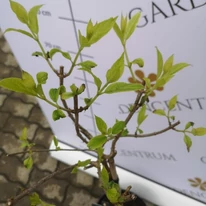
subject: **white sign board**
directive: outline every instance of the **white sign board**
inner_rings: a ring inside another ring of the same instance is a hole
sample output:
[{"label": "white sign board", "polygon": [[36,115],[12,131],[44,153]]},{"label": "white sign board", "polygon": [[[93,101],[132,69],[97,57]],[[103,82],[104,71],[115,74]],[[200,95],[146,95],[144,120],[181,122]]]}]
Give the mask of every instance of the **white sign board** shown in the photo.
[{"label": "white sign board", "polygon": [[[175,62],[186,62],[192,65],[180,73],[161,91],[156,91],[147,106],[147,111],[150,115],[143,126],[143,130],[148,133],[160,130],[168,126],[164,118],[151,114],[154,109],[167,109],[169,99],[174,95],[178,94],[178,103],[173,113],[182,123],[183,127],[187,121],[193,121],[199,126],[206,126],[206,94],[205,90],[206,84],[205,80],[206,70],[206,0],[148,0],[140,1],[106,0],[102,1],[88,0],[37,0],[33,1],[21,0],[20,2],[28,9],[35,5],[44,3],[46,5],[40,9],[39,17],[40,27],[40,39],[47,51],[53,48],[60,48],[64,51],[68,51],[73,56],[78,50],[78,29],[84,34],[86,25],[90,18],[95,22],[111,17],[119,16],[123,13],[130,17],[141,10],[142,15],[139,27],[127,44],[130,60],[139,57],[144,58],[145,64],[141,74],[138,68],[134,68],[138,76],[143,75],[149,77],[156,72],[156,45],[164,55],[164,59],[168,58],[171,54],[175,54]],[[132,138],[122,138],[117,145],[118,153],[116,160],[119,170],[129,176],[121,176],[121,181],[126,183],[127,177],[132,177],[143,184],[142,191],[135,182],[134,191],[138,191],[140,195],[161,205],[203,205],[199,202],[206,202],[206,137],[194,137],[191,152],[187,153],[182,134],[171,131],[154,137],[138,139]],[[101,96],[89,110],[81,114],[80,123],[94,135],[98,134],[94,120],[94,114],[103,118],[110,125],[114,125],[115,119],[124,120],[128,113],[129,104],[133,103],[136,95],[132,92],[128,94],[118,94],[111,96]],[[31,39],[16,33],[8,33],[6,37],[21,67],[33,75],[42,70],[48,71],[50,79],[44,88],[47,92],[51,87],[57,87],[59,81],[43,60],[30,56],[33,52],[39,50],[38,46]],[[122,48],[118,39],[112,31],[96,45],[84,50],[81,55],[79,61],[91,60],[97,62],[98,66],[93,72],[104,81],[105,72],[122,53]],[[39,103],[49,122],[54,133],[62,144],[66,147],[84,148],[83,144],[77,137],[72,123],[68,120],[53,121],[51,115],[54,108],[41,101]],[[8,27],[25,29],[12,12],[9,6],[9,1],[1,1],[0,6],[0,26],[3,31]],[[73,83],[80,85],[85,82],[87,89],[85,97],[94,97],[96,87],[91,76],[76,70],[72,79],[65,83],[67,87]],[[180,201],[183,196],[179,195],[176,203],[167,199],[178,193],[169,191],[151,182],[155,182],[197,200],[195,201],[185,198]],[[71,158],[69,154],[60,152],[52,155],[70,164],[78,159],[81,154]],[[70,64],[59,56],[54,59],[54,64],[58,69],[61,64],[67,68]],[[135,116],[128,128],[131,132],[135,128],[136,118]],[[122,78],[125,82],[130,82],[130,74],[126,72]],[[159,193],[149,187],[150,183],[155,188],[162,188]],[[89,154],[83,153],[83,159]],[[146,178],[144,183],[140,176]],[[79,103],[84,105],[83,98]],[[146,179],[151,180],[148,185]],[[96,172],[91,172],[94,176]]]}]

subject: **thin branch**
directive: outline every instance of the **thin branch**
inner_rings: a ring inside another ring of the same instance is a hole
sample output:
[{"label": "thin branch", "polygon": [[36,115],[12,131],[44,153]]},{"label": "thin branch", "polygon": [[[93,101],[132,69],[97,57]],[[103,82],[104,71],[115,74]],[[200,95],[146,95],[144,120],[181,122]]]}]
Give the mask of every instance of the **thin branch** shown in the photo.
[{"label": "thin branch", "polygon": [[149,137],[161,134],[166,132],[170,130],[173,130],[176,126],[180,124],[180,121],[179,121],[175,123],[170,125],[166,128],[159,131],[146,134],[129,134],[123,137],[129,137],[142,138]]},{"label": "thin branch", "polygon": [[28,150],[21,152],[14,153],[10,154],[6,154],[7,157],[12,156],[18,155],[21,154],[32,153],[30,152],[35,153],[50,152],[56,151],[54,152],[63,151],[78,151],[80,152],[91,151],[93,150],[87,149],[57,149],[59,150],[55,149],[41,149],[39,150]]},{"label": "thin branch", "polygon": [[35,184],[30,187],[31,188],[26,189],[21,193],[15,197],[12,198],[7,201],[7,206],[11,206],[18,201],[27,195],[28,195],[32,192],[39,186],[43,184],[50,179],[55,176],[65,172],[69,170],[75,168],[73,167],[77,166],[76,164],[71,166],[70,166],[63,168],[65,169],[59,170],[58,170],[46,176],[40,180]]}]

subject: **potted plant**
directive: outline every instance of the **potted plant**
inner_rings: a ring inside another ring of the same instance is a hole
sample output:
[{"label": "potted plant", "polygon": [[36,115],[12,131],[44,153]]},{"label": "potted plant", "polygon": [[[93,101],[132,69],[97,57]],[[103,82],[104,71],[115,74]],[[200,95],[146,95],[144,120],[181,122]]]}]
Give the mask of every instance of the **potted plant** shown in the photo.
[{"label": "potted plant", "polygon": [[[149,100],[149,96],[156,90],[166,85],[176,74],[190,65],[186,63],[180,63],[174,64],[173,54],[165,62],[161,53],[157,48],[157,77],[156,81],[151,83],[150,78],[145,78],[141,81],[135,77],[133,70],[133,65],[138,65],[140,68],[144,66],[144,61],[140,58],[131,60],[129,56],[126,44],[136,28],[141,14],[139,12],[130,19],[121,15],[119,26],[117,22],[117,17],[112,17],[103,21],[95,23],[90,20],[87,27],[85,36],[79,30],[79,37],[80,49],[73,60],[69,53],[56,48],[46,51],[42,45],[38,35],[39,30],[37,14],[42,5],[35,6],[28,11],[21,5],[14,1],[10,0],[10,5],[12,10],[20,21],[28,27],[28,31],[11,28],[7,29],[5,32],[13,31],[21,33],[30,38],[38,44],[41,51],[35,52],[31,55],[43,58],[48,64],[59,80],[59,84],[49,90],[48,94],[45,93],[44,88],[48,78],[48,73],[44,71],[37,73],[35,79],[26,71],[22,71],[22,78],[6,78],[0,81],[0,86],[10,90],[34,96],[46,102],[55,109],[51,115],[54,121],[64,118],[69,118],[74,125],[77,135],[87,147],[87,151],[92,152],[96,157],[96,161],[86,160],[79,160],[76,164],[55,172],[41,180],[35,185],[25,190],[19,195],[8,200],[7,205],[14,205],[18,200],[27,195],[29,196],[31,205],[37,205],[41,204],[48,205],[40,200],[38,194],[33,193],[34,189],[53,176],[68,171],[72,168],[72,173],[76,173],[79,168],[89,169],[95,167],[103,190],[105,194],[95,205],[110,206],[110,205],[119,206],[128,205],[142,206],[146,204],[134,194],[131,191],[132,186],[129,185],[124,191],[120,188],[118,175],[116,170],[115,157],[117,154],[116,145],[119,140],[124,137],[132,137],[136,138],[149,137],[164,133],[170,130],[177,132],[183,133],[184,141],[189,152],[193,140],[188,135],[201,136],[206,135],[206,128],[202,127],[194,127],[194,122],[189,122],[180,129],[176,127],[180,124],[171,113],[177,102],[177,95],[171,98],[168,105],[168,112],[157,108],[153,113],[164,117],[168,123],[168,127],[157,132],[146,134],[141,130],[141,126],[148,116],[146,113],[146,104]],[[90,135],[92,134],[80,124],[80,113],[86,111],[101,95],[112,95],[118,93],[136,91],[133,103],[126,118],[122,120],[116,120],[113,125],[109,125],[100,117],[95,114],[95,120],[99,133],[97,136]],[[98,65],[92,61],[79,62],[78,59],[83,49],[90,47],[110,32],[113,28],[124,50],[121,55],[106,72],[105,78],[96,76],[92,70]],[[65,79],[70,78],[76,69],[86,72],[93,78],[97,89],[94,97],[84,99],[85,105],[80,106],[78,100],[85,91],[85,84],[79,85],[71,84],[70,88],[66,88],[64,84]],[[27,150],[28,156],[24,161],[25,168],[31,168],[33,163],[32,156],[35,143],[30,143],[27,139],[27,131],[25,127],[20,138],[23,147]],[[65,72],[64,67],[54,68],[52,63],[52,59],[58,52],[71,63],[69,71]],[[134,131],[128,131],[127,127],[134,115],[137,115],[137,125]],[[125,70],[129,71],[132,77],[131,83],[127,83],[120,80]],[[111,148],[108,154],[104,151],[104,146],[111,141]],[[56,147],[56,151],[64,150],[58,146],[58,141],[55,136],[53,140]],[[68,101],[72,100],[74,104],[69,104]]]}]

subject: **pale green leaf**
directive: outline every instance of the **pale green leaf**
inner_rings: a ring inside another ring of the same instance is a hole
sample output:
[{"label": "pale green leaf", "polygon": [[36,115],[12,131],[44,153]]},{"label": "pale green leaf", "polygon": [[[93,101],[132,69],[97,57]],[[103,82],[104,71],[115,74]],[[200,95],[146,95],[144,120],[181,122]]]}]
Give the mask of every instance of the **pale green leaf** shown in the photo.
[{"label": "pale green leaf", "polygon": [[54,110],[52,114],[52,117],[54,121],[59,120],[61,118],[65,118],[66,116],[62,110],[58,109],[56,110]]},{"label": "pale green leaf", "polygon": [[143,78],[143,79],[145,82],[147,88],[150,89],[151,87],[151,82],[149,78]]},{"label": "pale green leaf", "polygon": [[157,109],[153,111],[153,113],[161,116],[166,116],[166,114],[164,110],[160,109]]},{"label": "pale green leaf", "polygon": [[76,95],[78,90],[78,86],[77,88],[75,84],[72,84],[70,87],[70,88],[74,95]]},{"label": "pale green leaf", "polygon": [[192,131],[191,131],[194,136],[202,136],[206,135],[206,128],[202,127],[198,127],[200,128],[193,128]]},{"label": "pale green leaf", "polygon": [[25,87],[28,87],[29,89],[36,90],[36,84],[32,76],[27,72],[23,70],[22,71],[22,81]]},{"label": "pale green leaf", "polygon": [[39,30],[38,21],[37,15],[39,10],[43,5],[39,5],[32,7],[28,13],[29,25],[29,27],[33,33],[38,34]]},{"label": "pale green leaf", "polygon": [[146,119],[148,115],[146,115],[146,105],[145,105],[143,106],[142,106],[138,114],[137,121],[139,127],[145,119]]},{"label": "pale green leaf", "polygon": [[91,163],[91,159],[88,159],[84,161],[78,161],[78,167],[85,167]]},{"label": "pale green leaf", "polygon": [[103,119],[95,115],[95,119],[96,125],[99,131],[103,134],[107,134],[107,125]]},{"label": "pale green leaf", "polygon": [[138,13],[133,16],[132,17],[129,21],[126,27],[125,34],[125,38],[126,40],[130,38],[131,34],[132,35],[136,28],[138,24],[141,14],[139,11]]},{"label": "pale green leaf", "polygon": [[156,48],[157,54],[157,78],[159,78],[161,76],[163,68],[163,58],[161,53],[158,48]]},{"label": "pale green leaf", "polygon": [[82,35],[80,30],[78,30],[79,39],[80,47],[82,48],[86,47],[90,47],[92,45],[90,44],[88,39]]},{"label": "pale green leaf", "polygon": [[52,101],[57,102],[58,100],[59,94],[59,90],[55,88],[51,88],[49,91],[49,95],[52,100]]},{"label": "pale green leaf", "polygon": [[46,97],[45,96],[43,89],[42,84],[38,84],[36,89],[37,93],[38,94],[42,97]]},{"label": "pale green leaf", "polygon": [[33,52],[32,55],[32,56],[36,56],[36,57],[40,56],[44,58],[44,54],[42,52],[36,51],[37,52]]},{"label": "pale green leaf", "polygon": [[94,62],[89,60],[82,62],[76,65],[79,65],[85,68],[86,68],[90,69],[95,67],[98,65]]},{"label": "pale green leaf", "polygon": [[175,96],[171,98],[168,104],[168,109],[171,110],[175,108],[177,101],[177,95],[175,95]]},{"label": "pale green leaf", "polygon": [[106,143],[107,139],[107,137],[103,135],[100,135],[96,136],[91,139],[90,140],[87,145],[90,149],[96,149],[101,147]]},{"label": "pale green leaf", "polygon": [[33,39],[35,38],[32,36],[33,35],[28,32],[24,30],[12,28],[7,28],[9,29],[6,29],[4,33],[12,31],[20,33],[25,35]]},{"label": "pale green leaf", "polygon": [[173,65],[170,70],[169,72],[170,74],[174,74],[180,71],[186,67],[191,66],[189,64],[185,63],[179,63],[174,65]]},{"label": "pale green leaf", "polygon": [[54,135],[53,140],[56,148],[57,146],[58,148],[58,141],[56,137]]},{"label": "pale green leaf", "polygon": [[124,53],[120,56],[119,60],[118,58],[117,60],[107,72],[106,75],[107,83],[112,83],[118,81],[121,77],[124,71]]},{"label": "pale green leaf", "polygon": [[184,137],[184,141],[187,147],[187,151],[189,152],[192,145],[192,141],[190,137],[185,134]]},{"label": "pale green leaf", "polygon": [[23,130],[22,131],[22,135],[18,138],[21,140],[27,140],[27,128],[25,126]]},{"label": "pale green leaf", "polygon": [[123,131],[126,125],[124,121],[118,121],[113,125],[112,130],[112,134],[120,134],[118,133],[122,132],[122,129]]},{"label": "pale green leaf", "polygon": [[26,168],[29,169],[33,166],[33,160],[31,156],[29,156],[29,157],[25,159],[23,163]]},{"label": "pale green leaf", "polygon": [[100,177],[101,179],[101,181],[104,189],[105,187],[105,190],[108,186],[109,180],[109,176],[108,172],[104,166],[103,166]]},{"label": "pale green leaf", "polygon": [[163,69],[164,73],[168,72],[171,68],[173,66],[174,56],[175,55],[171,55],[167,60],[164,65]]},{"label": "pale green leaf", "polygon": [[136,64],[140,67],[144,67],[144,60],[142,58],[138,58],[136,59],[135,59],[130,63],[135,64]]},{"label": "pale green leaf", "polygon": [[26,9],[20,4],[16,2],[10,0],[10,6],[12,10],[16,15],[19,20],[20,21],[25,24],[28,24],[28,15]]},{"label": "pale green leaf", "polygon": [[116,82],[111,84],[105,89],[104,93],[109,94],[121,92],[137,91],[139,90],[144,89],[144,86],[142,84],[132,83],[134,84],[122,82]]},{"label": "pale green leaf", "polygon": [[121,31],[124,36],[126,28],[127,27],[127,23],[128,19],[127,16],[123,17],[125,16],[121,15]]},{"label": "pale green leaf", "polygon": [[68,52],[64,52],[59,49],[55,48],[51,49],[49,53],[49,58],[50,56],[51,60],[56,53],[61,53],[63,57],[64,57],[69,60],[71,60],[71,57],[69,53]]},{"label": "pale green leaf", "polygon": [[63,94],[62,92],[61,98],[64,100],[68,99],[75,96],[74,95],[72,92],[64,92]]},{"label": "pale green leaf", "polygon": [[194,126],[194,122],[187,122],[185,126],[185,130],[189,129],[191,126]]},{"label": "pale green leaf", "polygon": [[38,72],[36,76],[37,80],[39,84],[46,84],[46,82],[48,78],[48,73],[46,72]]},{"label": "pale green leaf", "polygon": [[113,28],[116,34],[119,38],[122,44],[124,43],[123,35],[122,32],[116,22],[115,21]]},{"label": "pale green leaf", "polygon": [[117,203],[120,196],[120,195],[116,189],[117,188],[110,188],[106,190],[106,195],[108,199],[109,199],[111,203]]},{"label": "pale green leaf", "polygon": [[88,41],[91,37],[93,33],[93,27],[94,29],[93,24],[91,20],[92,19],[90,19],[87,25],[87,33],[86,37]]}]

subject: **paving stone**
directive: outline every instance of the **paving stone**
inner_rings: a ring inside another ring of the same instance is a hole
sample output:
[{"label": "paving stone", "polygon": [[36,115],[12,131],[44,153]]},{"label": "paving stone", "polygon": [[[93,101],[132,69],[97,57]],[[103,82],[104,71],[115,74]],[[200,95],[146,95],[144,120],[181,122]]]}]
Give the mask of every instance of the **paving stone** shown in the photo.
[{"label": "paving stone", "polygon": [[94,178],[93,183],[93,188],[89,191],[91,191],[92,196],[99,197],[101,197],[104,193],[103,189],[99,186],[101,186],[100,181],[96,178]]},{"label": "paving stone", "polygon": [[94,178],[90,175],[88,175],[88,174],[84,172],[79,170],[76,176],[76,183],[81,186],[87,187],[88,189],[88,187],[91,188],[93,184]]},{"label": "paving stone", "polygon": [[[3,94],[11,94],[12,92],[12,91],[5,89],[1,87],[0,88],[0,93]],[[1,68],[0,67],[0,69],[1,69]],[[0,75],[0,77],[1,77],[1,76]]]},{"label": "paving stone", "polygon": [[9,180],[14,181],[21,182],[22,184],[26,184],[28,180],[29,176],[30,170],[29,170],[24,167],[22,162],[16,157],[12,156],[10,157],[2,156],[0,160],[0,173],[5,175]]},{"label": "paving stone", "polygon": [[33,108],[31,114],[29,118],[29,121],[32,122],[40,124],[41,126],[45,128],[49,128],[49,125],[47,119],[44,117],[40,108],[36,106],[36,107]]},{"label": "paving stone", "polygon": [[4,41],[3,45],[1,46],[1,50],[5,53],[10,53],[11,51],[11,50],[7,42]]},{"label": "paving stone", "polygon": [[3,38],[3,33],[0,29],[0,38]]},{"label": "paving stone", "polygon": [[84,190],[79,188],[75,188],[71,186],[70,186],[67,191],[66,198],[63,204],[61,205],[64,206],[89,206],[93,204],[91,203],[95,203],[97,202],[97,198],[91,197],[91,196],[88,192]]},{"label": "paving stone", "polygon": [[21,145],[20,139],[19,141],[15,136],[10,133],[0,133],[0,145],[2,145],[2,147],[6,154],[9,154],[18,152],[22,152],[24,150],[20,147]]},{"label": "paving stone", "polygon": [[38,129],[35,136],[34,141],[36,144],[44,146],[45,148],[49,148],[50,145],[52,141],[54,135],[53,134],[51,130],[50,129],[46,129],[38,128]]},{"label": "paving stone", "polygon": [[11,97],[14,97],[22,100],[23,102],[28,103],[37,104],[37,101],[35,97],[28,95],[26,95],[22,93],[18,93],[14,92],[15,93],[12,93]]},{"label": "paving stone", "polygon": [[3,128],[10,115],[9,113],[4,112],[0,112],[0,120],[1,118],[0,124],[0,128]]},{"label": "paving stone", "polygon": [[9,132],[13,133],[18,137],[22,134],[22,130],[23,130],[25,126],[27,129],[27,138],[30,140],[32,140],[36,131],[37,127],[37,125],[36,124],[32,124],[27,122],[22,118],[18,117],[10,117],[6,125],[2,130],[5,132]]},{"label": "paving stone", "polygon": [[7,96],[8,95],[2,94],[0,94],[0,108],[2,106]]},{"label": "paving stone", "polygon": [[5,68],[5,64],[4,64],[7,59],[7,57],[8,55],[4,53],[0,50],[0,64],[4,65]]},{"label": "paving stone", "polygon": [[5,65],[8,66],[18,67],[18,64],[15,58],[12,54],[9,54],[5,56],[7,57],[6,60],[4,62]]},{"label": "paving stone", "polygon": [[10,112],[15,116],[28,117],[30,114],[30,112],[33,106],[32,104],[28,104],[27,102],[27,104],[23,103],[18,99],[7,98],[5,102],[5,104],[3,108],[2,107],[2,111]]},{"label": "paving stone", "polygon": [[6,78],[11,77],[11,72],[12,74],[13,69],[5,66],[5,65],[2,64],[1,59],[2,58],[4,57],[1,57],[2,54],[0,53],[0,79],[2,79]]}]

